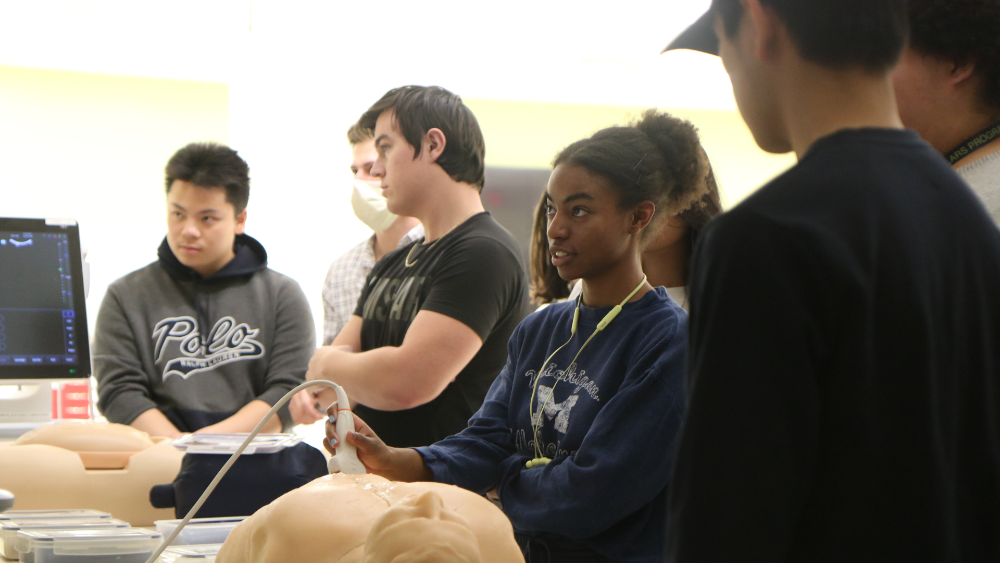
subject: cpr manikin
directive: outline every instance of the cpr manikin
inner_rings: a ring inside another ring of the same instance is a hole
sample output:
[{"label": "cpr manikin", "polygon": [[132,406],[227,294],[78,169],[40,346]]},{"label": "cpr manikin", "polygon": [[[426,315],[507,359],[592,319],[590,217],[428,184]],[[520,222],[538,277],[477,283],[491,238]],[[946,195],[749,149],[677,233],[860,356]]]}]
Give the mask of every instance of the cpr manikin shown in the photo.
[{"label": "cpr manikin", "polygon": [[44,425],[22,436],[13,443],[0,445],[0,489],[7,489],[15,495],[17,510],[90,508],[109,512],[115,517],[129,522],[134,526],[151,525],[154,520],[174,518],[171,510],[153,508],[149,501],[149,492],[153,485],[173,481],[179,470],[183,453],[172,447],[169,440],[151,438],[145,433],[125,425],[78,421]]},{"label": "cpr manikin", "polygon": [[482,497],[464,489],[437,483],[409,483],[393,482],[375,475],[348,475],[337,473],[319,479],[281,497],[239,525],[230,535],[219,554],[217,563],[276,563],[290,561],[301,563],[414,563],[422,562],[507,563],[523,562],[509,522],[500,510]]},{"label": "cpr manikin", "polygon": [[[220,551],[217,563],[277,563],[288,561],[303,563],[523,563],[510,523],[498,508],[480,496],[458,487],[435,483],[399,483],[366,473],[353,447],[341,447],[328,464],[332,473],[284,495],[258,511],[233,531]],[[338,409],[334,422],[341,444],[347,445],[346,433],[354,429],[353,416],[349,409]],[[342,387],[334,385],[340,406],[350,404]]]}]

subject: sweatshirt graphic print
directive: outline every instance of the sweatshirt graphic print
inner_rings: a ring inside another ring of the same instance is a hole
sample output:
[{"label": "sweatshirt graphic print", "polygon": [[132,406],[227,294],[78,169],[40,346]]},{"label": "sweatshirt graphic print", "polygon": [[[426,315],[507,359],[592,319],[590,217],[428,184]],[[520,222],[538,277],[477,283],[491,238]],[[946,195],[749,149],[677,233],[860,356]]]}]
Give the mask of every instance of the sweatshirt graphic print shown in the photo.
[{"label": "sweatshirt graphic print", "polygon": [[[594,338],[571,365],[574,356],[611,308],[581,307],[578,330],[567,345],[547,362],[549,355],[569,339],[575,303],[555,304],[526,318],[513,333],[508,345],[508,362],[492,386],[481,409],[472,418],[464,431],[425,448],[417,448],[437,481],[456,485],[482,494],[496,488],[504,510],[518,533],[533,537],[567,540],[621,562],[661,562],[664,542],[666,490],[675,442],[684,409],[687,314],[659,288],[624,306],[617,318]],[[552,462],[528,469],[525,464],[536,456],[533,422],[538,423],[538,442],[543,455]]]},{"label": "sweatshirt graphic print", "polygon": [[[216,274],[205,279],[179,263],[165,242],[160,248],[160,260],[111,283],[98,315],[94,346],[94,369],[98,381],[99,409],[112,422],[127,424],[146,411],[157,407],[181,432],[191,432],[228,418],[255,399],[272,405],[302,380],[315,346],[312,318],[304,295],[296,282],[266,267],[266,252],[252,237],[237,236],[236,257]],[[292,424],[286,407],[278,412],[286,428]]]}]

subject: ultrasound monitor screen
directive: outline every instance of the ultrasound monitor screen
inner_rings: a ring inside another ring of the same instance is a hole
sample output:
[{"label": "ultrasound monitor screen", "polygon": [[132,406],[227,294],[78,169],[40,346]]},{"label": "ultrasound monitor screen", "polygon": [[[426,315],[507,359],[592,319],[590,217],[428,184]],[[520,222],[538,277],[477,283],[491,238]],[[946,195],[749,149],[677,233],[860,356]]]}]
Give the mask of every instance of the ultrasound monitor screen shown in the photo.
[{"label": "ultrasound monitor screen", "polygon": [[87,328],[82,287],[82,262],[80,256],[78,233],[75,225],[55,225],[39,220],[0,218],[0,379],[26,379],[87,377],[90,373]]}]

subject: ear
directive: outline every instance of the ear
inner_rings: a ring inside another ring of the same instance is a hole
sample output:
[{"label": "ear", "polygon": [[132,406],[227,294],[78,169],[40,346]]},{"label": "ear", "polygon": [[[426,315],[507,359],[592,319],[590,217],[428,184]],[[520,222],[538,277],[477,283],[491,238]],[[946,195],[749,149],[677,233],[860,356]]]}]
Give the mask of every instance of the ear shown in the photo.
[{"label": "ear", "polygon": [[435,162],[442,155],[446,145],[446,138],[443,132],[437,128],[432,128],[427,131],[422,140],[421,154],[426,156],[430,162]]},{"label": "ear", "polygon": [[774,60],[779,52],[782,25],[773,9],[763,6],[759,0],[740,0],[744,15],[742,24],[749,28],[743,32],[749,32],[754,55],[761,61]]},{"label": "ear", "polygon": [[642,231],[650,222],[655,212],[655,204],[651,201],[646,200],[642,202],[632,211],[628,230],[629,234],[636,234]]},{"label": "ear", "polygon": [[246,221],[247,217],[247,210],[245,209],[236,216],[236,221],[235,232],[238,236],[244,234]]},{"label": "ear", "polygon": [[976,66],[974,62],[963,62],[965,63],[954,62],[949,74],[949,81],[953,87],[956,87],[971,80],[975,74]]}]

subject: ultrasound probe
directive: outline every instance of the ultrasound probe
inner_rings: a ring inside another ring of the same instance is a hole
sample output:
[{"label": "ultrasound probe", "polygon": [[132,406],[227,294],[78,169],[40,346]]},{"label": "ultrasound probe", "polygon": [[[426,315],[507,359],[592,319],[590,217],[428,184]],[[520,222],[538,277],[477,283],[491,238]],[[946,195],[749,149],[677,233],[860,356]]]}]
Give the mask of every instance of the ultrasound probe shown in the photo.
[{"label": "ultrasound probe", "polygon": [[[317,380],[304,383],[291,390],[272,407],[229,459],[179,524],[165,539],[145,563],[153,563],[174,540],[199,510],[227,472],[271,417],[297,393],[310,387],[319,386],[331,387],[337,392],[338,405],[349,405],[346,393],[341,386],[327,380]],[[345,441],[347,433],[354,430],[353,416],[349,408],[342,409],[338,408],[336,419],[336,426],[339,443],[336,455],[329,460],[328,467],[331,473],[338,471],[349,474],[366,474],[364,467],[357,458],[356,449]]]}]

